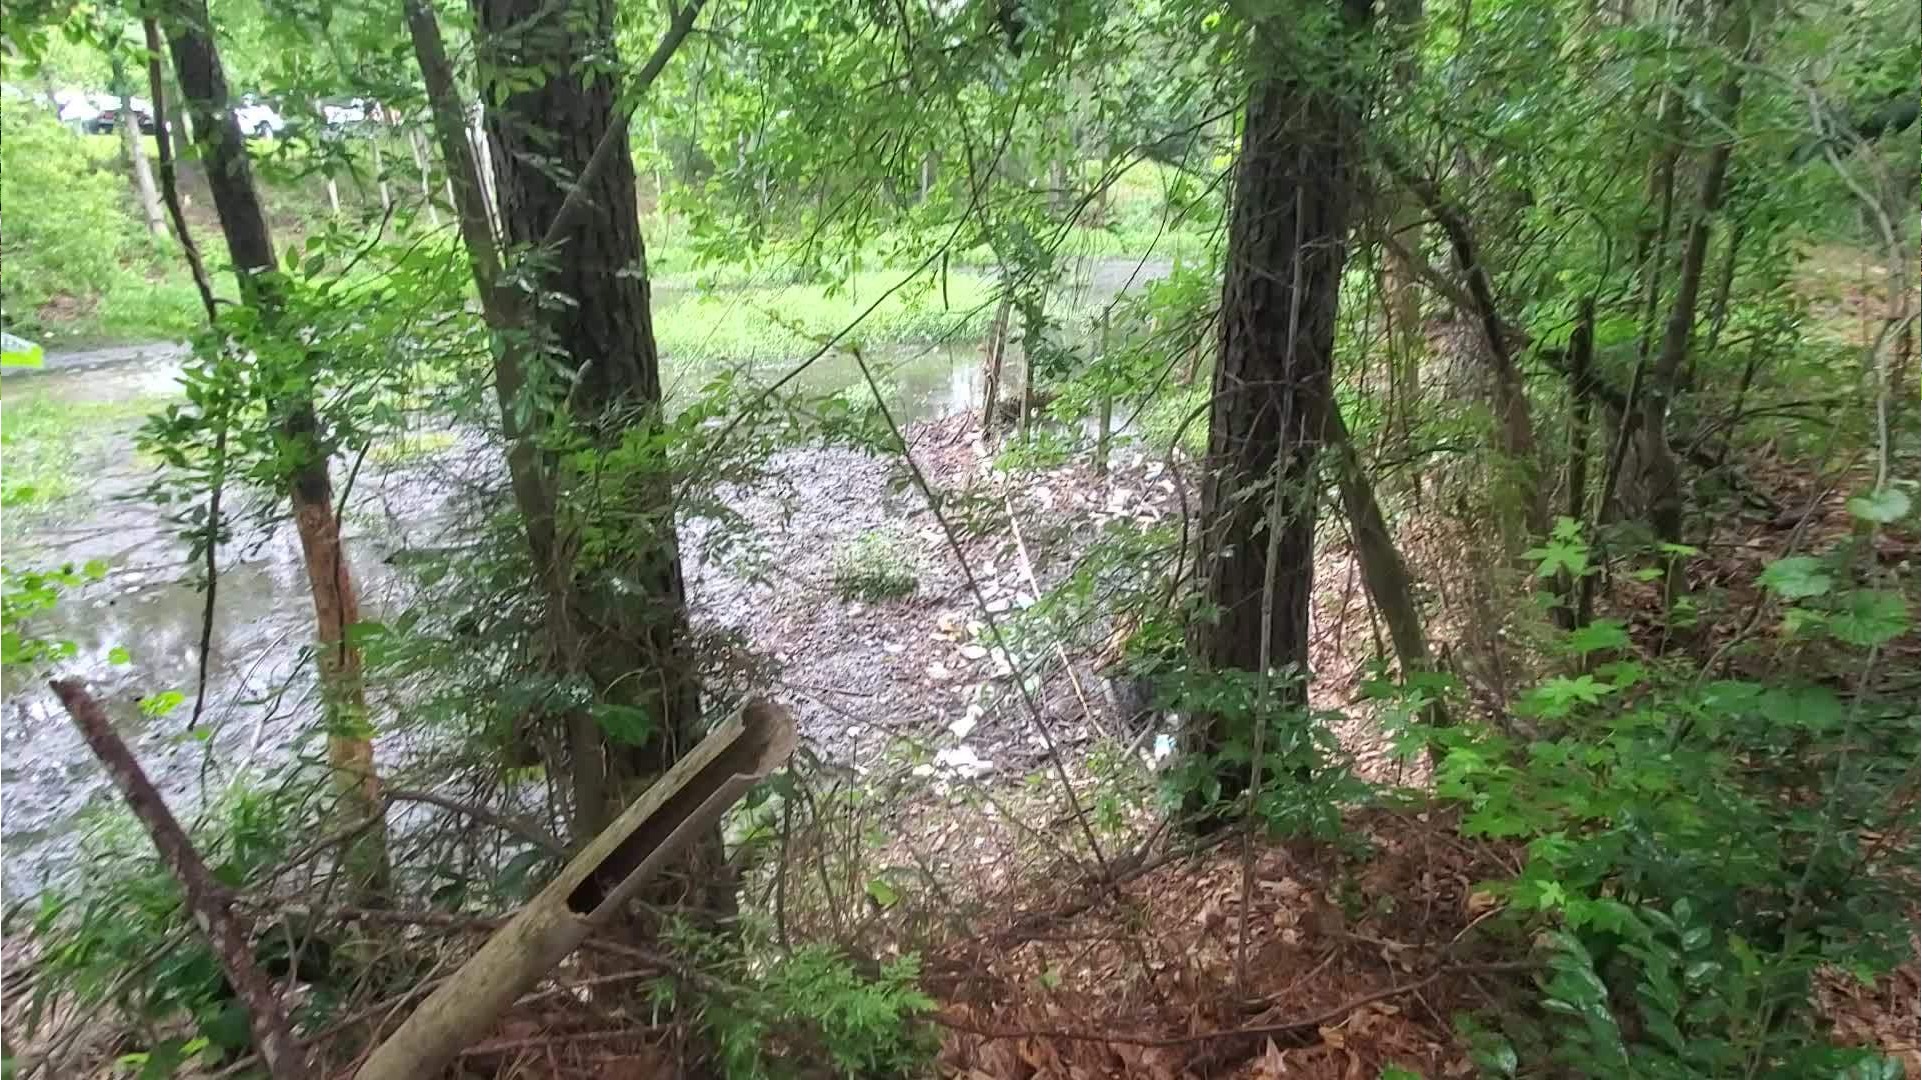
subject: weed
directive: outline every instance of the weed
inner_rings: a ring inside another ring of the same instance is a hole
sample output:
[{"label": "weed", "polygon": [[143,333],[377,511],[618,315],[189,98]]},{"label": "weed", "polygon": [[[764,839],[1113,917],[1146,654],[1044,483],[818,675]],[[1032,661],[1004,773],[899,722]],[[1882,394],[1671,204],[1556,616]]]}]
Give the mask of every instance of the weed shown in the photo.
[{"label": "weed", "polygon": [[831,567],[831,577],[838,594],[846,599],[877,601],[907,596],[915,590],[918,580],[912,561],[899,538],[891,532],[875,529],[834,551]]}]

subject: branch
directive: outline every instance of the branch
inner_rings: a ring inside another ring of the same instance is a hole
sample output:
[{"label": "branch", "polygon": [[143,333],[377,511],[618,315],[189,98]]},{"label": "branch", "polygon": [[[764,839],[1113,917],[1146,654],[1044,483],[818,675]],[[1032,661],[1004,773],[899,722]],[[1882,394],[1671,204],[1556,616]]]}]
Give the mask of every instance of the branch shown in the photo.
[{"label": "branch", "polygon": [[647,62],[637,74],[615,109],[614,118],[596,146],[593,154],[542,237],[539,248],[552,247],[579,223],[587,208],[586,192],[596,177],[618,157],[628,153],[627,134],[631,117],[650,87],[690,32],[705,0],[690,0],[677,13]]},{"label": "branch", "polygon": [[233,910],[231,895],[214,881],[198,853],[100,706],[77,678],[51,681],[50,686],[134,814],[146,830],[165,865],[182,888],[185,907],[208,940],[225,975],[245,1009],[255,1045],[273,1080],[297,1080],[307,1075],[307,1063],[293,1042],[288,1017],[274,985],[254,962],[247,922]]},{"label": "branch", "polygon": [[469,817],[477,821],[521,838],[555,857],[566,857],[566,846],[556,838],[528,822],[497,814],[483,807],[424,790],[388,788],[384,793],[389,801],[412,802],[430,805]]}]

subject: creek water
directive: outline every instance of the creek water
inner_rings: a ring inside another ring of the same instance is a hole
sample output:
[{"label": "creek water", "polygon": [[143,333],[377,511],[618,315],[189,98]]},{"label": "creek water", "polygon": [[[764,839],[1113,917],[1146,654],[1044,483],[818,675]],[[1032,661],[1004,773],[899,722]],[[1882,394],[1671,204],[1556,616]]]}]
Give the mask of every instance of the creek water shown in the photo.
[{"label": "creek water", "polygon": [[[313,620],[298,543],[281,498],[230,483],[224,513],[233,534],[218,550],[218,605],[208,652],[207,708],[198,729],[190,731],[206,597],[178,525],[145,494],[158,467],[134,448],[142,410],[128,409],[125,420],[74,433],[65,465],[78,480],[72,497],[42,509],[7,511],[5,564],[17,571],[102,560],[111,568],[104,581],[67,593],[53,610],[30,617],[27,629],[37,637],[74,642],[74,655],[46,670],[5,672],[0,719],[0,891],[10,900],[25,898],[74,872],[90,808],[106,804],[107,779],[44,683],[49,676],[84,676],[177,814],[189,820],[210,794],[293,755],[318,756],[310,641]],[[418,460],[385,465],[365,461],[355,476],[343,521],[366,619],[406,608],[412,581],[387,565],[394,553],[445,544],[474,474],[497,468],[498,450],[476,435]],[[7,372],[0,394],[0,415],[33,399],[78,405],[109,403],[161,407],[178,398],[182,347],[164,344],[49,355],[41,370]],[[869,352],[897,420],[904,424],[978,407],[981,391],[981,342],[879,348]],[[1085,295],[1108,296],[1167,272],[1166,266],[1121,259],[1098,262],[1080,284]],[[865,388],[853,358],[834,354],[815,362],[796,383],[817,394]],[[713,372],[681,370],[667,378],[669,398],[693,391]],[[155,716],[141,703],[173,691],[186,700]],[[788,365],[770,365],[749,373],[756,382],[780,376]],[[380,753],[387,755],[402,735],[382,735]]]}]

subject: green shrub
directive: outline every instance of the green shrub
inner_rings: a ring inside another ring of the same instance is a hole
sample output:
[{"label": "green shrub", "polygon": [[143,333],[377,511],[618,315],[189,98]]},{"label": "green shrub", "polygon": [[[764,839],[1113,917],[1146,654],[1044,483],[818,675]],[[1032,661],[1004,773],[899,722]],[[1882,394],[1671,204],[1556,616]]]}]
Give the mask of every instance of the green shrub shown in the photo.
[{"label": "green shrub", "polygon": [[[918,959],[910,954],[879,965],[866,977],[837,948],[804,944],[787,955],[745,964],[717,941],[676,928],[668,937],[677,950],[696,955],[706,976],[698,993],[698,1012],[717,1046],[722,1074],[730,1079],[830,1075],[849,1077],[902,1077],[922,1074],[933,1049],[928,1029],[915,1018],[935,1005],[918,987]],[[656,984],[656,994],[671,1000],[677,991],[666,982]]]},{"label": "green shrub", "polygon": [[864,534],[852,542],[838,548],[833,554],[830,574],[837,593],[844,598],[877,601],[906,596],[915,591],[918,581],[912,561],[899,538],[887,531],[875,530]]},{"label": "green shrub", "polygon": [[127,211],[125,186],[116,174],[98,167],[82,138],[67,129],[43,109],[8,98],[0,103],[0,124],[6,132],[0,146],[0,272],[0,304],[10,322],[28,329],[37,326],[36,312],[51,299],[65,294],[88,306],[97,299],[104,285],[121,275],[121,259],[134,249],[135,223]]},{"label": "green shrub", "polygon": [[[1516,706],[1540,732],[1530,743],[1486,730],[1443,731],[1437,790],[1463,806],[1462,830],[1473,837],[1530,838],[1519,874],[1490,886],[1508,897],[1511,917],[1547,947],[1541,1018],[1504,1015],[1500,1033],[1478,1032],[1491,1060],[1555,1063],[1577,1074],[1641,1078],[1882,1076],[1886,1067],[1873,1053],[1834,1047],[1811,1003],[1818,970],[1846,972],[1866,981],[1909,955],[1914,823],[1902,793],[1913,788],[1917,716],[1913,694],[1879,694],[1858,674],[1843,688],[1796,676],[1795,656],[1810,658],[1812,672],[1872,670],[1879,648],[1914,631],[1908,601],[1899,593],[1856,582],[1874,556],[1864,534],[1829,556],[1778,559],[1759,582],[1781,606],[1786,654],[1768,679],[1711,678],[1691,666],[1636,659],[1623,623],[1600,619],[1559,639],[1571,670],[1547,679]],[[1588,568],[1578,531],[1530,553],[1546,567]],[[1907,496],[1891,492],[1849,503],[1867,521],[1905,519]]]}]

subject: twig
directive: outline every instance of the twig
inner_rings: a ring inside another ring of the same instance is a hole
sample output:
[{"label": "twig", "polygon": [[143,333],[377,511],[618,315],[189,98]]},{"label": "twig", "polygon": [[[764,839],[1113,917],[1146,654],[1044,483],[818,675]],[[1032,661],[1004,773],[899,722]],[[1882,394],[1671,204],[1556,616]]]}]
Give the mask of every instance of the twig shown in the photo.
[{"label": "twig", "polygon": [[[1092,709],[1070,658],[1060,640],[1055,640],[1053,645],[1067,675],[1071,686],[1083,711],[1084,718],[1092,728],[1106,739],[1114,736],[1097,717]],[[1006,501],[1010,531],[1014,539],[1022,569],[1034,596],[1038,600],[1043,593],[1018,525],[1016,510],[1012,495],[1007,495]]]},{"label": "twig", "polygon": [[470,817],[477,821],[526,840],[554,857],[566,857],[567,848],[561,841],[529,822],[501,815],[480,806],[424,790],[388,788],[384,793],[389,801],[412,802],[434,806]]}]

